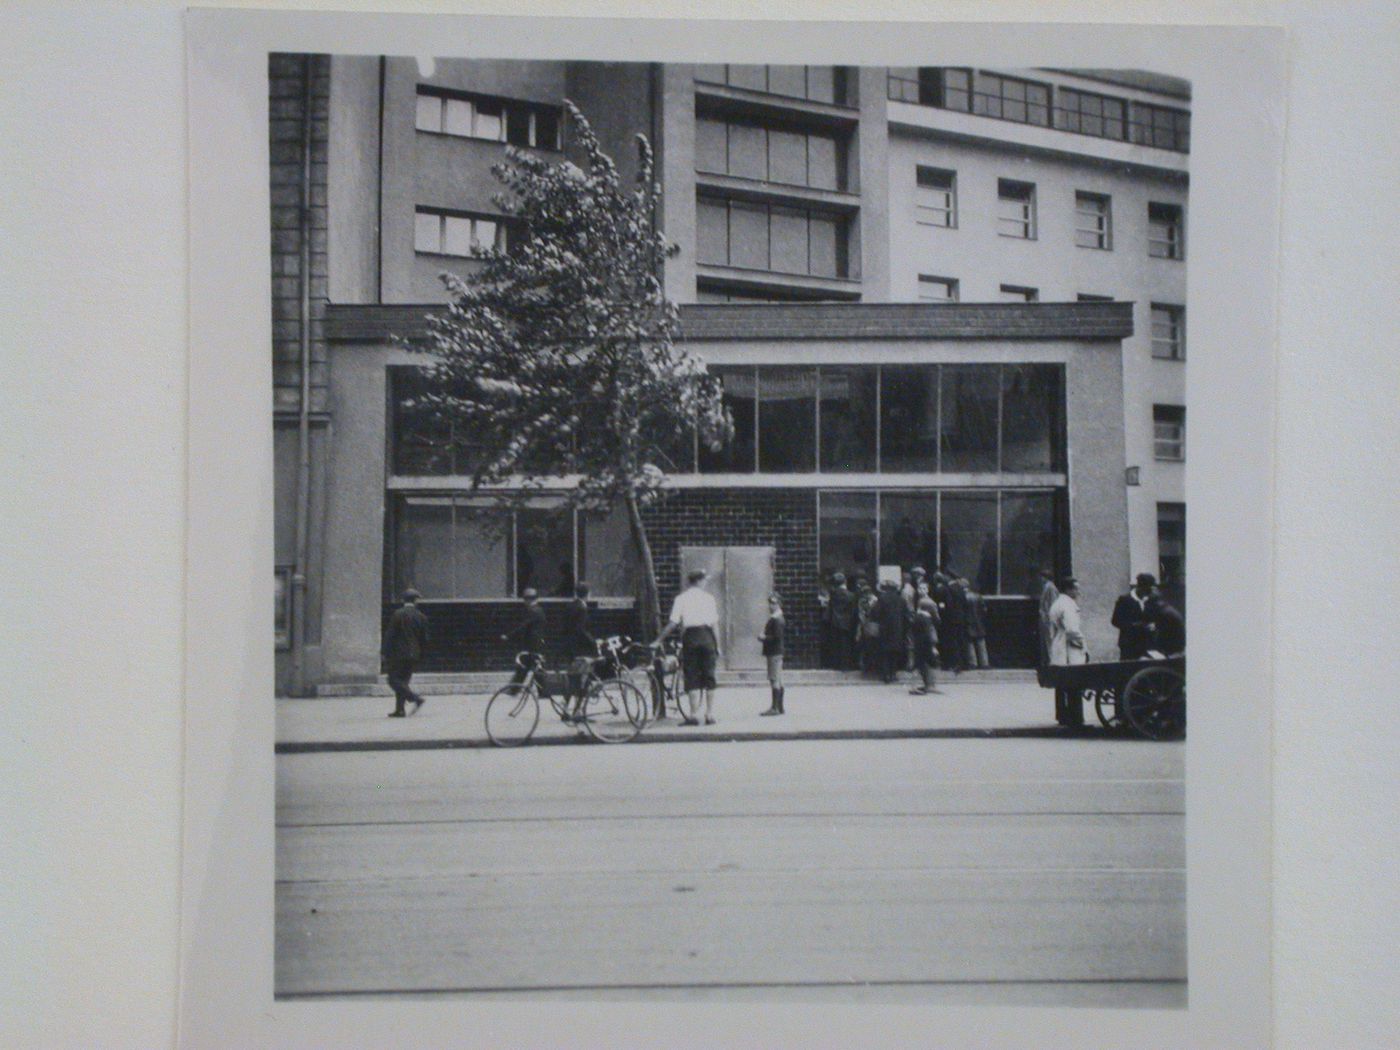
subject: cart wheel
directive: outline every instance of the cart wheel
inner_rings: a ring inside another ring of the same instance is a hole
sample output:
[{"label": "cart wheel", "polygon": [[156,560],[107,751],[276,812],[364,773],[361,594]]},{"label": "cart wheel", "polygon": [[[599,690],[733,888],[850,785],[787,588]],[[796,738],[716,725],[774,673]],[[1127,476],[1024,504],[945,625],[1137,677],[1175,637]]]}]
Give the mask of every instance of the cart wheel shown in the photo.
[{"label": "cart wheel", "polygon": [[1095,691],[1094,700],[1096,714],[1102,726],[1106,729],[1117,729],[1122,727],[1124,723],[1119,711],[1119,707],[1117,691],[1111,687]]},{"label": "cart wheel", "polygon": [[1170,667],[1146,667],[1135,673],[1128,681],[1123,691],[1122,705],[1127,720],[1140,735],[1153,740],[1178,740],[1184,737],[1186,728],[1186,701],[1184,676]]}]

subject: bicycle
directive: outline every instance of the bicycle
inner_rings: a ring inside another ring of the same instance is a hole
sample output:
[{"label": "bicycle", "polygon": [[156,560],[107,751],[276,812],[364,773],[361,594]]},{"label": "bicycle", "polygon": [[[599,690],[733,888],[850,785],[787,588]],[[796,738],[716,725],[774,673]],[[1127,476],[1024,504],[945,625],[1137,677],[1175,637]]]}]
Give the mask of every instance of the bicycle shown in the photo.
[{"label": "bicycle", "polygon": [[603,743],[624,743],[636,738],[646,720],[647,701],[639,689],[623,678],[599,676],[597,661],[591,662],[583,677],[583,702],[570,710],[570,700],[574,692],[571,672],[547,669],[541,654],[522,652],[516,655],[515,665],[523,674],[520,680],[508,683],[493,694],[487,704],[485,720],[487,736],[496,747],[519,746],[529,741],[538,726],[541,698],[547,700],[558,718],[567,725],[579,727],[594,740]]},{"label": "bicycle", "polygon": [[657,721],[667,716],[668,711],[673,712],[678,720],[692,719],[689,696],[683,689],[678,642],[672,639],[660,645],[637,642],[625,636],[618,636],[605,640],[620,675],[627,678],[644,691],[651,701],[646,713],[646,721]]}]

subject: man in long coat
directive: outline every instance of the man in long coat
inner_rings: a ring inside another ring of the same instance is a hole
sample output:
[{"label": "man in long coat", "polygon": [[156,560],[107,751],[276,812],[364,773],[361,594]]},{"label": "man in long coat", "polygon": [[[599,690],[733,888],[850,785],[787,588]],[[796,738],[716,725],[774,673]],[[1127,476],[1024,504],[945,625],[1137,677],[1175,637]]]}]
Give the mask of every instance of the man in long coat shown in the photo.
[{"label": "man in long coat", "polygon": [[404,604],[392,614],[384,639],[384,654],[389,685],[394,691],[396,704],[389,717],[406,717],[406,703],[413,702],[415,714],[423,703],[424,699],[410,688],[410,681],[427,645],[428,637],[427,618],[417,606],[419,592],[411,588],[404,592]]},{"label": "man in long coat", "polygon": [[906,657],[906,635],[909,619],[908,610],[898,587],[892,580],[881,583],[880,593],[873,613],[879,623],[880,667],[882,682],[889,683],[895,680],[896,671],[904,666]]}]

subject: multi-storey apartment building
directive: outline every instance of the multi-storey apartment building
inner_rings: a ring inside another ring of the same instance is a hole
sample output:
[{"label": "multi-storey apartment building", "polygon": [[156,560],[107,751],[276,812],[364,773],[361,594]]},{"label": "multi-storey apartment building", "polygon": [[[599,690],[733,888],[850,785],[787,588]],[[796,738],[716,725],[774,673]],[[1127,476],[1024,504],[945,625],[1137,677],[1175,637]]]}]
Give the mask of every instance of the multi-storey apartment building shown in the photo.
[{"label": "multi-storey apartment building", "polygon": [[[737,437],[721,454],[691,450],[669,466],[676,491],[646,513],[664,597],[677,589],[686,564],[709,566],[720,588],[731,667],[756,658],[755,623],[768,588],[786,594],[798,666],[818,662],[818,582],[828,569],[873,576],[892,566],[948,565],[990,596],[993,662],[1024,667],[1034,658],[1033,584],[1038,568],[1073,571],[1084,581],[1093,648],[1109,651],[1111,598],[1156,551],[1129,528],[1141,502],[1180,506],[1179,484],[1140,451],[1171,451],[1166,427],[1138,436],[1143,401],[1182,412],[1180,365],[1162,354],[1183,322],[1184,138],[1144,100],[1180,86],[1161,78],[1045,73],[1045,100],[985,71],[461,61],[274,55],[271,67],[279,671],[282,689],[377,676],[381,615],[407,584],[422,591],[436,632],[429,667],[461,669],[503,665],[494,641],[525,585],[555,596],[587,577],[607,626],[631,627],[633,580],[621,518],[561,513],[547,499],[507,513],[470,489],[450,437],[430,432],[406,406],[419,380],[414,358],[392,340],[420,331],[426,309],[445,298],[438,273],[471,269],[473,251],[519,235],[498,204],[491,169],[510,144],[564,156],[569,144],[561,100],[573,99],[626,171],[639,131],[656,144],[663,191],[662,228],[682,249],[663,274],[689,346],[723,376]],[[1086,114],[1089,84],[1100,86],[1098,124]]]}]

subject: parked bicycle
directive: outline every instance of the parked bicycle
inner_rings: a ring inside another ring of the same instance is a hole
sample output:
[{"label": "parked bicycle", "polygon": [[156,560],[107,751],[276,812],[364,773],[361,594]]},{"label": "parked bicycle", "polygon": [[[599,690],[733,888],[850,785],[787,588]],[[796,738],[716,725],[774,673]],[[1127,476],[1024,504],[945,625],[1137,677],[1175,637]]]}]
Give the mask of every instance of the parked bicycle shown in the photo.
[{"label": "parked bicycle", "polygon": [[[491,743],[501,747],[519,746],[529,741],[538,727],[541,699],[547,701],[562,722],[580,729],[593,739],[603,743],[624,743],[636,738],[647,718],[648,702],[643,693],[629,681],[608,672],[609,657],[602,655],[583,669],[560,670],[547,668],[540,653],[520,652],[515,661],[521,676],[497,690],[488,702],[485,716],[486,730]],[[581,691],[582,703],[577,698]]]},{"label": "parked bicycle", "polygon": [[650,699],[645,720],[651,723],[673,714],[679,720],[692,718],[688,694],[683,691],[678,640],[669,639],[661,645],[641,643],[626,636],[615,636],[600,642],[600,649],[606,649],[612,663],[610,670],[602,673],[610,673],[631,682]]}]

